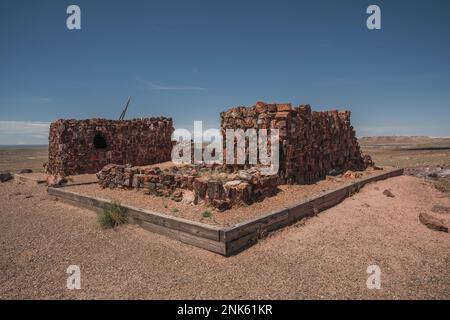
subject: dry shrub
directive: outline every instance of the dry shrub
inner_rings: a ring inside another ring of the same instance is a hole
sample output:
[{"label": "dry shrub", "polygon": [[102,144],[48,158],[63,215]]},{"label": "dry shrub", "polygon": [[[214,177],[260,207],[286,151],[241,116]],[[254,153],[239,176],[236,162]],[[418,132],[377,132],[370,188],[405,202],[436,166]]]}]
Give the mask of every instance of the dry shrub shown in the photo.
[{"label": "dry shrub", "polygon": [[98,217],[98,221],[101,227],[105,229],[112,228],[116,227],[122,224],[127,223],[128,219],[127,214],[127,209],[121,206],[120,202],[113,202],[110,206],[106,206],[103,211]]}]

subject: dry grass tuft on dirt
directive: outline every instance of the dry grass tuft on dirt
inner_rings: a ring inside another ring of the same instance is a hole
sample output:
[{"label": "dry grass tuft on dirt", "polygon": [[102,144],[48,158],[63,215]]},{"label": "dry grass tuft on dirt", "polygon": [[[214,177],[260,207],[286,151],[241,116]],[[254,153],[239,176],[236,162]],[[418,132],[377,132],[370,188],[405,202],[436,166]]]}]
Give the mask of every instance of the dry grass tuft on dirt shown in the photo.
[{"label": "dry grass tuft on dirt", "polygon": [[202,212],[202,217],[207,218],[211,217],[212,215],[212,213],[208,210],[206,210]]},{"label": "dry grass tuft on dirt", "polygon": [[114,202],[108,207],[104,208],[102,213],[98,217],[98,221],[101,227],[105,229],[114,228],[122,224],[127,223],[128,219],[126,209],[118,202]]}]

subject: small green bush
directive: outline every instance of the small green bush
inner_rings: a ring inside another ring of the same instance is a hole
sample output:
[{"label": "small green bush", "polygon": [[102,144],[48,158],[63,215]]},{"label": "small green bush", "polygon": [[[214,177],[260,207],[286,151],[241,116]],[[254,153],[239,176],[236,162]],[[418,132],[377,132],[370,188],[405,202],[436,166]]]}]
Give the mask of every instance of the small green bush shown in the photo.
[{"label": "small green bush", "polygon": [[126,208],[121,206],[120,202],[113,202],[111,205],[104,208],[102,213],[98,217],[98,221],[101,227],[105,229],[112,228],[116,227],[122,224],[127,223],[127,215]]},{"label": "small green bush", "polygon": [[206,210],[202,212],[202,216],[206,218],[211,217],[212,215],[212,213],[210,211]]}]

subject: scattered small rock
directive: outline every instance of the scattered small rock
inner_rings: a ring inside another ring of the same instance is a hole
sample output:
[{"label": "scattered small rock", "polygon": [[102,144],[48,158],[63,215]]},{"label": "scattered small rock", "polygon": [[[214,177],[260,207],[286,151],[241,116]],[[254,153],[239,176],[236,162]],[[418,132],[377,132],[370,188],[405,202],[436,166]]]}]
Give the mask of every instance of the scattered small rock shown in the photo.
[{"label": "scattered small rock", "polygon": [[387,189],[383,191],[383,194],[388,197],[393,198],[396,196],[389,190]]},{"label": "scattered small rock", "polygon": [[58,187],[63,185],[68,182],[66,178],[58,174],[56,175],[49,175],[47,178],[47,186],[52,187]]},{"label": "scattered small rock", "polygon": [[419,221],[430,229],[434,230],[448,233],[448,227],[444,225],[443,221],[440,219],[434,217],[423,212],[419,214]]},{"label": "scattered small rock", "polygon": [[7,181],[13,179],[13,177],[11,173],[10,172],[2,171],[4,172],[0,172],[0,182],[2,182],[2,183]]},{"label": "scattered small rock", "polygon": [[358,172],[354,172],[349,170],[344,173],[344,178],[349,179],[356,179],[362,177],[362,173]]},{"label": "scattered small rock", "polygon": [[450,177],[450,169],[446,169],[441,171],[438,173],[438,176],[442,178],[446,178]]},{"label": "scattered small rock", "polygon": [[32,169],[24,169],[20,170],[20,173],[23,174],[28,173],[32,173],[33,172]]},{"label": "scattered small rock", "polygon": [[171,199],[177,202],[178,202],[182,201],[183,197],[183,193],[182,190],[177,190],[173,192],[171,196]]},{"label": "scattered small rock", "polygon": [[370,155],[364,155],[363,158],[364,163],[365,167],[374,167],[375,165],[375,164]]},{"label": "scattered small rock", "polygon": [[440,205],[434,205],[431,210],[431,211],[435,213],[446,214],[450,213],[450,207],[448,207]]},{"label": "scattered small rock", "polygon": [[230,201],[224,200],[214,200],[213,203],[214,207],[220,212],[222,212],[231,208],[231,206]]},{"label": "scattered small rock", "polygon": [[189,190],[184,190],[183,192],[182,203],[187,204],[192,204],[194,202],[195,198],[194,192]]},{"label": "scattered small rock", "polygon": [[238,174],[239,178],[244,179],[242,180],[250,181],[252,178],[252,176],[248,173],[243,170],[239,171]]}]

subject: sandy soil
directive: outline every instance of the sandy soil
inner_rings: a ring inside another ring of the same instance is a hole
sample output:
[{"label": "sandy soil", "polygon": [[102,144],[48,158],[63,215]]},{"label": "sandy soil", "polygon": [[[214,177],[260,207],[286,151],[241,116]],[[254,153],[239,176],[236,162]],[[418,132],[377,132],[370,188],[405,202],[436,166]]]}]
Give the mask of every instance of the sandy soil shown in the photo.
[{"label": "sandy soil", "polygon": [[[276,298],[299,299],[305,298],[410,299],[450,299],[450,234],[430,230],[419,222],[418,215],[424,211],[450,224],[450,214],[431,212],[433,205],[450,206],[450,199],[420,179],[407,175],[367,185],[361,192],[315,217],[278,232],[238,255],[226,258],[141,229],[131,225],[112,230],[102,230],[97,227],[95,214],[54,200],[46,194],[44,187],[33,184],[19,184],[13,181],[0,184],[0,298],[80,299],[93,298],[160,298],[164,299],[261,298]],[[66,285],[68,265],[80,265],[82,290],[67,290]],[[368,290],[366,268],[374,263],[381,267],[381,290]],[[383,196],[384,189],[390,189],[396,198]]]},{"label": "sandy soil", "polygon": [[[281,209],[285,207],[293,206],[297,203],[330,190],[343,186],[381,172],[383,171],[369,169],[361,173],[362,177],[357,179],[338,177],[327,177],[327,179],[310,185],[283,185],[279,186],[279,191],[276,196],[267,198],[260,202],[254,203],[248,206],[235,206],[231,209],[223,212],[219,212],[214,208],[201,204],[195,205],[189,203],[177,202],[168,198],[146,195],[142,191],[117,189],[103,189],[97,184],[75,186],[71,186],[64,188],[67,190],[94,197],[116,201],[126,205],[150,210],[190,220],[223,227],[231,226],[235,224],[247,221]],[[206,218],[201,214],[206,211],[210,212],[211,216]]]},{"label": "sandy soil", "polygon": [[14,146],[10,147],[0,146],[0,171],[8,171],[16,173],[23,169],[31,169],[35,172],[44,172],[43,164],[48,161],[48,150],[47,146]]},{"label": "sandy soil", "polygon": [[446,167],[450,166],[450,148],[446,150],[403,150],[381,149],[364,149],[363,147],[364,152],[370,155],[377,165],[384,166],[390,166],[407,168],[408,167],[439,166]]},{"label": "sandy soil", "polygon": [[440,166],[445,167],[450,166],[450,138],[446,137],[439,138],[425,137],[420,136],[416,137],[403,137],[369,137],[358,139],[362,149],[366,154],[370,154],[377,165],[384,166],[408,167],[425,166]]}]

